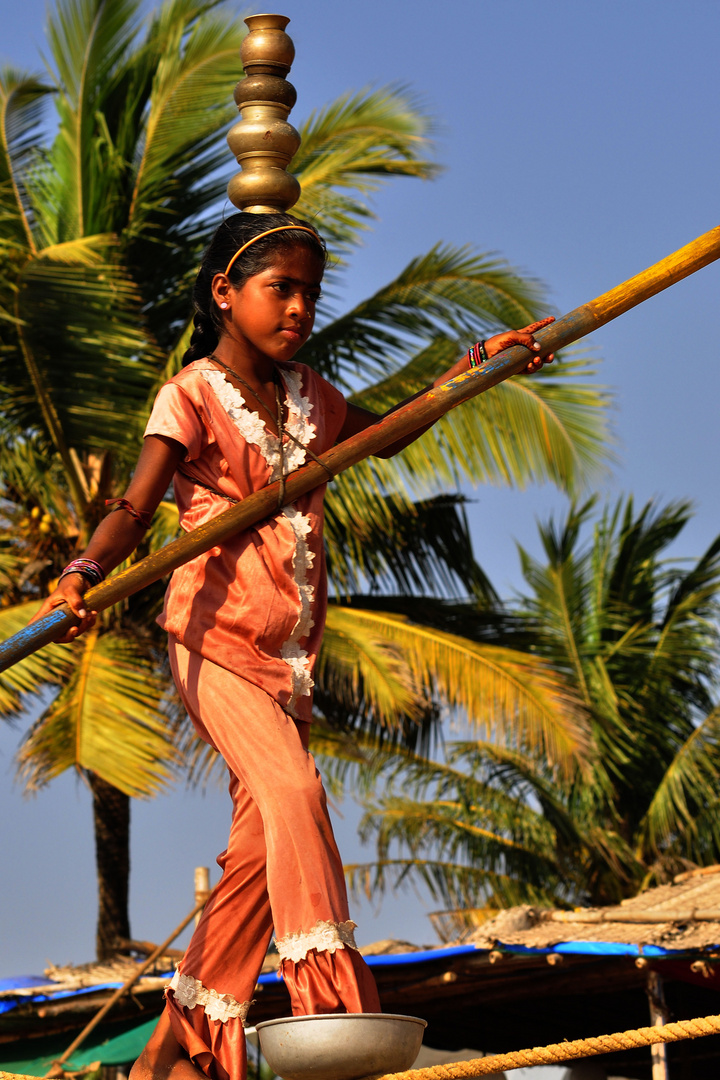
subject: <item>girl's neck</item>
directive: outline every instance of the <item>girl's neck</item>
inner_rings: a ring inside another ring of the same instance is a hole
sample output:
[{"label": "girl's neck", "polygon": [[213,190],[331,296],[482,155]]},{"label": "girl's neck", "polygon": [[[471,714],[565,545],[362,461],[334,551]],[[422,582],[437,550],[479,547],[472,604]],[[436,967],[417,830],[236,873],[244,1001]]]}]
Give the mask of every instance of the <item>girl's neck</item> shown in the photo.
[{"label": "girl's neck", "polygon": [[250,356],[228,337],[223,336],[212,354],[219,358],[227,368],[241,376],[244,380],[252,384],[263,385],[268,385],[273,382],[276,369],[275,361],[261,353]]}]

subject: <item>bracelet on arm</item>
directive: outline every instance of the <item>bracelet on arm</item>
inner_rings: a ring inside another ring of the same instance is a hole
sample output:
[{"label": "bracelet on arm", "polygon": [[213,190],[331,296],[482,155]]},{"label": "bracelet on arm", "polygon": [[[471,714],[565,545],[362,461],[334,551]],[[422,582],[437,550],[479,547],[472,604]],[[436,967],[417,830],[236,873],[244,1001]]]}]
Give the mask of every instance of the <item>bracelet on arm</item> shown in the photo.
[{"label": "bracelet on arm", "polygon": [[67,565],[59,576],[58,582],[65,576],[74,573],[80,574],[88,580],[92,586],[98,585],[105,580],[106,576],[102,566],[97,562],[93,560],[84,558],[78,558]]},{"label": "bracelet on arm", "polygon": [[488,358],[484,340],[470,346],[468,353],[469,369],[478,367],[483,363],[487,362]]},{"label": "bracelet on arm", "polygon": [[125,510],[146,529],[150,527],[152,514],[146,511],[139,511],[124,497],[105,501],[105,506],[114,506],[114,511],[121,510]]}]

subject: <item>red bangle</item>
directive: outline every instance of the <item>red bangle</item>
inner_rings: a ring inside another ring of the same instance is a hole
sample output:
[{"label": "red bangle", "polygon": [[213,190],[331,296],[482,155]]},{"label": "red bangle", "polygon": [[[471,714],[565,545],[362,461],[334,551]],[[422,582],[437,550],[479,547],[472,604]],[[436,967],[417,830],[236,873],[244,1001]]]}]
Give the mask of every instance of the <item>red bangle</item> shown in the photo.
[{"label": "red bangle", "polygon": [[485,341],[481,341],[469,347],[468,354],[469,368],[475,368],[488,361],[488,357],[485,346]]},{"label": "red bangle", "polygon": [[137,521],[147,529],[150,525],[152,516],[149,512],[139,511],[125,498],[119,498],[105,501],[105,506],[114,506],[114,510],[126,510]]}]

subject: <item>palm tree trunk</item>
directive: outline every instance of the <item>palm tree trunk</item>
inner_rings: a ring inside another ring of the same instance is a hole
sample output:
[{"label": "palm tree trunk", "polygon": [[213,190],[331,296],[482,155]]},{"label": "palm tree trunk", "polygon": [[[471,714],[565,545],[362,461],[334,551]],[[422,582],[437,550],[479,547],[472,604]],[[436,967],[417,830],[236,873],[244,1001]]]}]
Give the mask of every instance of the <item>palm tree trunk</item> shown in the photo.
[{"label": "palm tree trunk", "polygon": [[130,826],[130,798],[92,772],[88,772],[87,776],[93,795],[93,806],[99,902],[96,942],[97,958],[102,961],[110,958],[116,953],[116,942],[118,938],[128,939],[130,935],[128,905],[130,863],[129,848]]}]

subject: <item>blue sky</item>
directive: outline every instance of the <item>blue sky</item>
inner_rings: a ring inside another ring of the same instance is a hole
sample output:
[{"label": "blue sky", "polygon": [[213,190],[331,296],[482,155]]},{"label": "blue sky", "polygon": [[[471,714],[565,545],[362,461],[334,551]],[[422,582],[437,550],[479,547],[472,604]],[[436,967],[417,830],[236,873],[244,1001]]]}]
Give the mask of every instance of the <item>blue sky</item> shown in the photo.
[{"label": "blue sky", "polygon": [[[720,6],[712,0],[452,0],[440,5],[426,1],[285,0],[298,55],[291,78],[298,90],[295,121],[347,90],[392,83],[410,86],[436,121],[436,156],[444,171],[436,182],[400,181],[375,198],[378,222],[355,261],[344,301],[349,303],[372,292],[439,240],[494,252],[546,283],[551,309],[561,313],[591,299],[718,224],[718,62]],[[600,381],[614,389],[618,465],[596,485],[601,495],[694,500],[698,513],[673,552],[679,557],[698,556],[720,530],[718,403],[720,396],[720,346],[717,313],[720,268],[713,265],[598,332],[589,343],[600,360]],[[45,960],[82,962],[93,955],[95,904],[89,792],[69,776],[29,802],[12,783],[12,758],[20,730],[0,730],[3,895],[0,901],[0,976],[42,970]],[[227,797],[214,789],[204,795],[177,789],[171,796],[133,807],[132,923],[135,937],[159,940],[190,910],[194,865],[210,865],[224,845],[229,819]],[[470,519],[481,562],[502,594],[519,585],[515,539],[534,550],[535,520],[565,507],[565,497],[548,486],[524,492],[476,490]],[[377,914],[365,903],[356,908],[361,943],[388,936],[429,943],[434,937],[421,900],[410,893],[386,900]],[[26,68],[40,68],[44,2],[2,0],[1,59]],[[355,811],[346,804],[336,819],[345,861],[365,858],[354,839]]]}]

